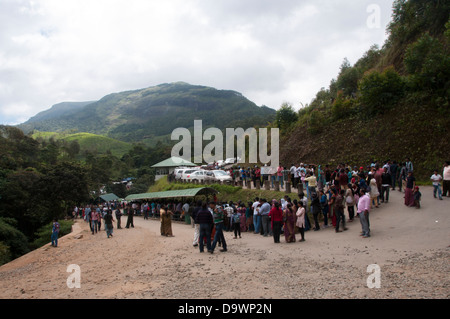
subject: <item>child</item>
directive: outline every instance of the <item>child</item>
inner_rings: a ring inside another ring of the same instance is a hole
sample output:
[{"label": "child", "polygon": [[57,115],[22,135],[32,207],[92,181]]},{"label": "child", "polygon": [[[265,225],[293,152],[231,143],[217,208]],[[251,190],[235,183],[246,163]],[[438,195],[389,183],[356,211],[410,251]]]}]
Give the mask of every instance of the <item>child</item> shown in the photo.
[{"label": "child", "polygon": [[414,206],[418,209],[420,208],[421,192],[420,194],[419,188],[420,187],[416,186],[413,194],[414,198]]},{"label": "child", "polygon": [[234,231],[234,239],[237,239],[238,234],[240,239],[241,238],[240,219],[241,215],[240,210],[234,210],[231,217],[232,223],[232,228]]}]

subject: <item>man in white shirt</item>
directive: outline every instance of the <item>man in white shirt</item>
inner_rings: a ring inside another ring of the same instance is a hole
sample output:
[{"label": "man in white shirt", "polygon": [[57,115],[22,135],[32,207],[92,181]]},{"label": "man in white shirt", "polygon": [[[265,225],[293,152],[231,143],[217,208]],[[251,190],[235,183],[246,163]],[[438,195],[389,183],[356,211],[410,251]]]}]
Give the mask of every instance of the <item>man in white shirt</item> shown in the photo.
[{"label": "man in white shirt", "polygon": [[289,171],[290,171],[291,182],[291,186],[295,185],[294,184],[294,176],[296,168],[296,167],[293,163],[292,165]]},{"label": "man in white shirt", "polygon": [[261,222],[261,215],[259,215],[259,210],[260,202],[258,197],[257,197],[252,205],[253,213],[254,232],[256,234],[258,234],[260,232]]},{"label": "man in white shirt", "polygon": [[432,180],[433,188],[434,188],[433,192],[434,198],[438,198],[436,197],[436,193],[438,193],[439,199],[442,200],[442,191],[440,187],[440,183],[442,180],[442,176],[438,174],[438,172],[439,171],[435,170],[433,175],[429,178]]}]

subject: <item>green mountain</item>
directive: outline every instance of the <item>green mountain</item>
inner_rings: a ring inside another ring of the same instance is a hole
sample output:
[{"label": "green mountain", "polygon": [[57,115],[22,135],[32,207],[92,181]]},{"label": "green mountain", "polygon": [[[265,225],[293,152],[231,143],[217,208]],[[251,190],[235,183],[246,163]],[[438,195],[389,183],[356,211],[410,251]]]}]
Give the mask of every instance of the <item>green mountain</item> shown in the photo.
[{"label": "green mountain", "polygon": [[382,162],[388,160],[404,161],[408,156],[415,165],[416,176],[427,182],[434,169],[441,170],[444,162],[449,160],[450,141],[448,135],[450,124],[450,1],[413,0],[396,0],[393,5],[392,21],[388,27],[389,36],[382,48],[373,45],[353,66],[346,58],[342,65],[337,79],[333,79],[328,88],[322,88],[310,104],[297,113],[288,104],[278,111],[275,124],[279,127],[282,134],[280,145],[290,146],[280,149],[280,161],[287,166],[293,163],[306,162],[326,164],[348,163],[352,165],[360,165],[370,163],[372,159]]},{"label": "green mountain", "polygon": [[68,109],[56,106],[44,114],[41,113],[19,126],[24,132],[39,131],[62,132],[69,131],[86,132],[106,136],[126,142],[143,142],[150,145],[154,144],[159,140],[167,140],[174,129],[179,127],[192,128],[195,120],[203,120],[203,127],[215,127],[222,129],[229,127],[242,127],[265,126],[275,118],[276,111],[265,106],[259,107],[238,92],[226,90],[219,90],[209,87],[192,85],[181,82],[164,84],[144,89],[111,94],[95,102],[85,102],[85,106],[77,105],[69,105]]}]

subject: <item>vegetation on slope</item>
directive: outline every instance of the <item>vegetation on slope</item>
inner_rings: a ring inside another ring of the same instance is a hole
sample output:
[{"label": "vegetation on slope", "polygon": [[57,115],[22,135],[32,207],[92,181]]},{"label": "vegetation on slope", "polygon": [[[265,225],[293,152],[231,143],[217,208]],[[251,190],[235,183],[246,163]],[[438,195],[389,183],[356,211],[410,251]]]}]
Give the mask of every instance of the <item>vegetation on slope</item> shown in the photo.
[{"label": "vegetation on slope", "polygon": [[334,164],[342,162],[358,165],[369,163],[373,159],[381,161],[390,160],[404,161],[409,156],[415,164],[416,172],[419,178],[427,180],[433,169],[440,169],[447,156],[446,150],[450,149],[450,143],[445,133],[450,125],[450,24],[449,19],[450,3],[443,1],[410,1],[398,0],[394,2],[393,19],[388,28],[390,35],[383,47],[373,46],[353,66],[346,58],[342,64],[338,77],[331,81],[329,88],[322,88],[310,104],[296,113],[290,105],[285,105],[277,112],[275,124],[280,128],[282,134],[281,161],[288,167],[291,163],[308,162],[327,164]]}]

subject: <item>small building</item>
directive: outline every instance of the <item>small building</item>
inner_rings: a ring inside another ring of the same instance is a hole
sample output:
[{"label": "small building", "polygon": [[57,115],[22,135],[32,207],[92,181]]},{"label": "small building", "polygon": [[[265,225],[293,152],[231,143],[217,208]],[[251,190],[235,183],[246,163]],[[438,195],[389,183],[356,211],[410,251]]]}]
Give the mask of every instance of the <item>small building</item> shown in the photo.
[{"label": "small building", "polygon": [[152,168],[156,168],[155,178],[155,182],[163,177],[168,175],[174,172],[175,168],[180,167],[196,167],[197,165],[193,163],[182,158],[174,156],[170,158],[163,161],[152,166]]}]

